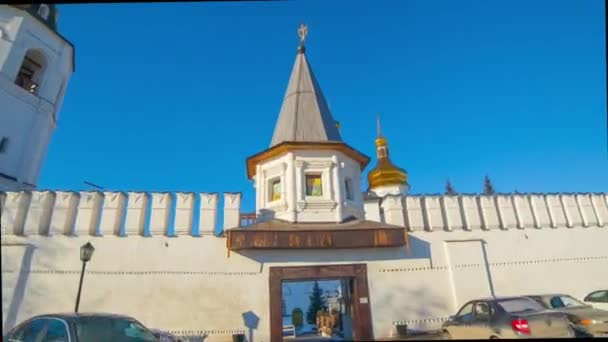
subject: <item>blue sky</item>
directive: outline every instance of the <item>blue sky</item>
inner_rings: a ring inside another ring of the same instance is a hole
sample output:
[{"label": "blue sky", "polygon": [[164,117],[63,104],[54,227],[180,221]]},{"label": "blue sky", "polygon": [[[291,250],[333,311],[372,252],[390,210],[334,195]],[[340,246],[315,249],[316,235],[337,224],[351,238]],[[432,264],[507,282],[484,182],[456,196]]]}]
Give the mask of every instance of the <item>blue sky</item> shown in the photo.
[{"label": "blue sky", "polygon": [[603,0],[471,1],[300,1],[234,3],[157,3],[60,5],[59,31],[75,45],[77,69],[71,80],[39,182],[39,188],[82,190],[86,180],[114,190],[219,192],[243,191],[244,210],[254,210],[253,185],[246,177],[245,158],[268,147],[296,53],[298,24],[309,24],[308,57],[347,143],[370,156],[374,156],[375,113],[381,113],[383,130],[389,141],[393,161],[408,171],[412,193],[442,193],[448,176],[458,192],[480,192],[485,174],[489,174],[498,192],[608,192],[608,159],[606,109],[606,65]]}]

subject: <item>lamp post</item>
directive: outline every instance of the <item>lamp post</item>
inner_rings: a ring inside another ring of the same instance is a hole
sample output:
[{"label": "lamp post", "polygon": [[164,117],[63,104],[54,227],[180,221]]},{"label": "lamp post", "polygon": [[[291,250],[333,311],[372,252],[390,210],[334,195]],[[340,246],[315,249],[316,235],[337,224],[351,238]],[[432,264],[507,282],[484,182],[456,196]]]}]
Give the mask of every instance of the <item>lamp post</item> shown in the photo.
[{"label": "lamp post", "polygon": [[75,308],[76,314],[78,311],[80,299],[83,280],[86,264],[89,260],[90,261],[95,249],[91,243],[88,242],[80,248],[80,258],[82,262],[82,269],[81,273],[76,301]]}]

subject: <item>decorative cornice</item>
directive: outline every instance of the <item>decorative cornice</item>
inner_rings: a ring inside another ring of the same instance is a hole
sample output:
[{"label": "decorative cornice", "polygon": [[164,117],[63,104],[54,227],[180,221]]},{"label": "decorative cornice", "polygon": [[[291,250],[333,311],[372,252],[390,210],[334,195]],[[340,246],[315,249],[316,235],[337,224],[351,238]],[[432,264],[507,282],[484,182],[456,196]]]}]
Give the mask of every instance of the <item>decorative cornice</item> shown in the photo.
[{"label": "decorative cornice", "polygon": [[366,167],[369,162],[370,158],[348,145],[342,142],[283,142],[246,159],[247,175],[250,180],[256,173],[256,165],[263,162],[280,156],[292,151],[331,151],[340,152],[354,160],[360,165],[362,170]]},{"label": "decorative cornice", "polygon": [[336,201],[330,200],[313,200],[315,201],[308,200],[304,200],[302,201],[298,201],[297,205],[299,209],[320,209],[331,210],[335,209],[338,204]]}]

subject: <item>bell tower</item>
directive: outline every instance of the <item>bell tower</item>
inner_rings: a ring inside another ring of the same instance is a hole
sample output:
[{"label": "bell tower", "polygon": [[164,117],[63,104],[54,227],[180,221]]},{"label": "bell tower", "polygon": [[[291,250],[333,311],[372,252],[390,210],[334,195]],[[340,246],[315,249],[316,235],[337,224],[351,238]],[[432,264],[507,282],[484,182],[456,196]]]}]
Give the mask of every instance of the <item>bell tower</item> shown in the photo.
[{"label": "bell tower", "polygon": [[306,26],[301,25],[299,30],[300,40],[295,61],[281,108],[277,120],[269,148],[247,159],[248,178],[255,180],[256,192],[256,210],[259,221],[276,219],[293,223],[322,222],[340,223],[352,219],[362,219],[364,215],[363,195],[361,189],[361,173],[369,161],[368,157],[343,142],[338,124],[334,119],[316,78],[307,60],[304,43],[308,30]]},{"label": "bell tower", "polygon": [[57,28],[58,10],[54,4],[26,4],[24,5],[0,5],[0,190],[9,191],[35,189],[42,164],[45,158],[50,139],[56,127],[60,110],[70,77],[75,70],[74,46],[59,33]]}]

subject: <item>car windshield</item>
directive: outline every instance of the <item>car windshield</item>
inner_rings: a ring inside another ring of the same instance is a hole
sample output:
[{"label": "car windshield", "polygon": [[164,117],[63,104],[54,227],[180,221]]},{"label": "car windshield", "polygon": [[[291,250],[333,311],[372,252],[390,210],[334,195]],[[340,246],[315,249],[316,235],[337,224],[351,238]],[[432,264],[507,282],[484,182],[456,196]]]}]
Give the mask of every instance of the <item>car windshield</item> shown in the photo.
[{"label": "car windshield", "polygon": [[572,297],[567,295],[559,295],[555,296],[552,296],[549,300],[549,302],[551,306],[551,308],[556,309],[562,308],[573,307],[585,306],[585,304],[584,304]]},{"label": "car windshield", "polygon": [[501,300],[496,303],[506,312],[509,313],[513,313],[533,311],[541,311],[545,309],[541,305],[530,299],[524,298],[515,298],[513,299]]},{"label": "car windshield", "polygon": [[143,341],[157,342],[157,339],[146,328],[136,321],[127,318],[115,317],[110,317],[95,316],[91,317],[79,317],[75,322],[75,327],[78,341],[83,342],[105,342],[109,341],[118,342],[145,342]]}]

